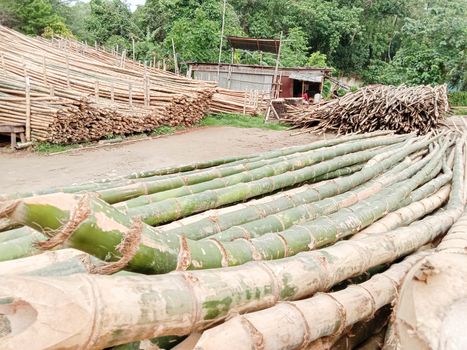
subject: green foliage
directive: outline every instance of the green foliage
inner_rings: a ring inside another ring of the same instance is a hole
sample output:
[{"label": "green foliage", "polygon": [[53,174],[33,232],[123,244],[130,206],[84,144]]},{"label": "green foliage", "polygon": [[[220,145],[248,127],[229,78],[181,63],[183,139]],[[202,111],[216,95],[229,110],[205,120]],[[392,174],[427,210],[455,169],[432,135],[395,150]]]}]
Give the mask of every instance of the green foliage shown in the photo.
[{"label": "green foliage", "polygon": [[460,91],[458,92],[453,92],[449,93],[448,98],[449,96],[449,104],[452,106],[462,106],[466,107],[467,105],[467,91]]},{"label": "green foliage", "polygon": [[[284,66],[303,66],[332,67],[340,74],[361,75],[366,83],[404,84],[437,84],[447,82],[450,90],[457,91],[467,89],[466,57],[467,47],[467,0],[324,0],[228,0],[225,19],[225,35],[277,38],[282,34],[284,39],[280,62]],[[108,48],[126,50],[129,57],[134,56],[141,61],[166,59],[168,66],[172,66],[172,39],[175,45],[179,64],[185,68],[188,61],[217,62],[219,50],[223,0],[148,0],[132,14],[125,0],[0,0],[0,23],[14,28],[31,35],[75,35],[78,39],[87,41],[91,45],[95,41]],[[275,56],[267,53],[237,51],[234,59],[235,63],[275,65]],[[229,62],[231,58],[228,46],[224,39],[222,61]]]},{"label": "green foliage", "polygon": [[394,56],[394,60],[387,62],[374,60],[364,75],[367,82],[380,82],[388,84],[437,84],[448,82],[451,89],[458,90],[465,89],[467,85],[466,73],[467,23],[465,9],[467,4],[465,0],[444,1],[440,0],[435,0],[428,2],[423,2],[413,18],[406,18],[401,30],[401,43],[400,48]]},{"label": "green foliage", "polygon": [[206,117],[200,122],[199,126],[228,126],[246,128],[257,128],[275,130],[284,130],[288,128],[288,127],[278,123],[264,123],[263,117],[258,117],[245,115],[233,114],[217,114],[213,115],[210,115]]},{"label": "green foliage", "polygon": [[168,126],[161,126],[159,127],[158,127],[151,132],[150,135],[169,135],[174,134],[177,130],[176,128]]},{"label": "green foliage", "polygon": [[55,10],[50,0],[2,0],[2,12],[7,16],[11,16],[10,20],[2,20],[2,24],[10,24],[13,28],[30,35],[42,35],[49,37],[56,35],[67,37],[73,36],[68,27],[65,25],[64,20]]},{"label": "green foliage", "polygon": [[45,142],[39,142],[34,144],[34,151],[39,153],[48,154],[61,152],[81,147],[77,144],[57,144]]},{"label": "green foliage", "polygon": [[319,51],[316,51],[311,54],[308,58],[306,64],[306,66],[311,67],[316,67],[325,68],[328,66],[327,63],[327,56]]}]

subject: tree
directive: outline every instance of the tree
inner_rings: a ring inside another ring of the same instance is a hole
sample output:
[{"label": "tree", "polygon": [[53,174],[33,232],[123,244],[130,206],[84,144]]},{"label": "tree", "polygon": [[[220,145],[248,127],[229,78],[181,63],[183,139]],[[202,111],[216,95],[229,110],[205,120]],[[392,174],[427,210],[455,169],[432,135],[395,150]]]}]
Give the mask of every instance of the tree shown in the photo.
[{"label": "tree", "polygon": [[15,1],[11,0],[4,0],[5,2],[4,6],[5,12],[11,15],[13,19],[9,22],[13,28],[30,35],[40,35],[51,36],[55,35],[66,36],[72,36],[71,32],[65,24],[63,19],[53,8],[51,1],[47,0],[19,0]]}]

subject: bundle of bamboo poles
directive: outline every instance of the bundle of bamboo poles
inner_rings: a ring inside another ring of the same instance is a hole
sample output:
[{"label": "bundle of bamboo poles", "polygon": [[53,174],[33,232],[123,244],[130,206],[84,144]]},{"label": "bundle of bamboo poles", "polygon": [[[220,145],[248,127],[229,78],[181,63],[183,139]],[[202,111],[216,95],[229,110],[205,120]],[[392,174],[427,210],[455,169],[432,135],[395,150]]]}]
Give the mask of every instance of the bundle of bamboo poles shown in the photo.
[{"label": "bundle of bamboo poles", "polygon": [[328,132],[335,132],[342,134],[361,132],[370,132],[376,130],[390,130],[400,133],[406,133],[415,132],[419,134],[425,134],[441,125],[449,110],[446,84],[434,87],[428,86],[420,86],[410,87],[402,85],[397,87],[380,85],[373,85],[362,88],[355,92],[336,99],[316,104],[296,106],[288,106],[287,111],[280,119],[298,128],[306,128],[310,131],[319,133]]},{"label": "bundle of bamboo poles", "polygon": [[[113,346],[118,349],[170,348],[192,334],[178,346],[184,349],[230,349],[318,349],[383,340],[392,305],[398,296],[397,290],[410,270],[432,254],[428,245],[436,243],[462,215],[465,205],[466,137],[453,132],[426,136],[400,135],[379,132],[341,137],[249,156],[229,158],[137,173],[109,180],[36,192],[0,196],[0,218],[20,227],[0,231],[0,349],[59,349],[100,349]],[[439,247],[450,246],[461,239],[463,218]],[[454,328],[450,328],[450,340],[459,337]]]},{"label": "bundle of bamboo poles", "polygon": [[160,125],[191,125],[199,121],[209,110],[211,97],[214,92],[214,84],[188,79],[133,63],[123,67],[108,62],[108,54],[97,51],[92,55],[83,55],[67,46],[58,48],[43,39],[30,38],[0,26],[0,69],[2,73],[0,81],[0,122],[15,123],[26,123],[26,127],[31,129],[33,138],[57,143],[78,142],[96,140],[110,134],[122,135],[152,130]]},{"label": "bundle of bamboo poles", "polygon": [[242,91],[237,91],[220,88],[217,88],[215,93],[213,94],[210,106],[210,113],[222,113],[254,115],[260,115],[265,113],[267,108],[267,102],[269,98],[269,93],[265,93],[257,91],[246,92]]}]

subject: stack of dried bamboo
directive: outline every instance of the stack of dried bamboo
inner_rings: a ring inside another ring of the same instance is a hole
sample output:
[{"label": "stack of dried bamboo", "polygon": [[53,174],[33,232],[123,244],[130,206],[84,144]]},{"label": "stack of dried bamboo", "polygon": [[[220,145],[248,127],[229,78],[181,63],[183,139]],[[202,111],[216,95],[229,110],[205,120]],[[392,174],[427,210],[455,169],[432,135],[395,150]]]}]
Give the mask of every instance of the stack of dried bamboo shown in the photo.
[{"label": "stack of dried bamboo", "polygon": [[447,93],[447,87],[443,85],[434,87],[426,86],[407,87],[403,85],[398,87],[376,85],[362,88],[354,93],[350,93],[340,98],[314,105],[290,106],[287,113],[280,119],[297,127],[308,128],[312,131],[320,133],[329,131],[341,134],[360,132],[370,132],[376,130],[391,130],[401,133],[416,132],[420,134],[424,134],[436,128],[443,120],[449,112]]},{"label": "stack of dried bamboo", "polygon": [[88,48],[88,52],[81,52],[72,45],[57,47],[42,39],[33,39],[0,26],[0,69],[2,73],[0,81],[0,122],[19,123],[30,122],[33,139],[44,140],[57,143],[78,142],[96,140],[110,134],[130,134],[136,132],[149,131],[160,125],[190,125],[197,122],[207,113],[215,86],[211,83],[191,80],[152,68],[146,67],[133,62],[115,65],[115,56],[105,52]]},{"label": "stack of dried bamboo", "polygon": [[267,108],[267,101],[269,98],[269,93],[255,92],[249,92],[230,90],[222,88],[217,88],[215,93],[213,94],[210,109],[211,113],[223,113],[240,114],[257,115],[264,114]]}]

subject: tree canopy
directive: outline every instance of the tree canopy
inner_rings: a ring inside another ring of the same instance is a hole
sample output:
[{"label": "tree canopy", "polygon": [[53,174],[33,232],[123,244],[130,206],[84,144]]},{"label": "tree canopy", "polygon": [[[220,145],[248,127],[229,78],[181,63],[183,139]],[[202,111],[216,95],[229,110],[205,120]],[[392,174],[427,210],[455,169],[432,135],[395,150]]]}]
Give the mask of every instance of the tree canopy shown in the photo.
[{"label": "tree canopy", "polygon": [[[291,0],[228,0],[225,21],[225,35],[279,38],[282,32],[284,40],[281,62],[285,66],[331,66],[340,74],[359,76],[369,83],[406,84],[435,84],[447,82],[452,90],[465,90],[467,84],[466,69],[467,25],[467,0]],[[173,41],[181,65],[189,61],[217,62],[220,40],[223,0],[147,0],[132,13],[124,0],[91,0],[87,2],[63,0],[0,0],[0,22],[30,35],[50,35],[73,36],[80,40],[126,51],[140,60],[171,58]],[[270,54],[239,52],[234,59],[235,63],[274,64],[274,57]],[[223,61],[231,61],[230,52],[224,40]]]}]

